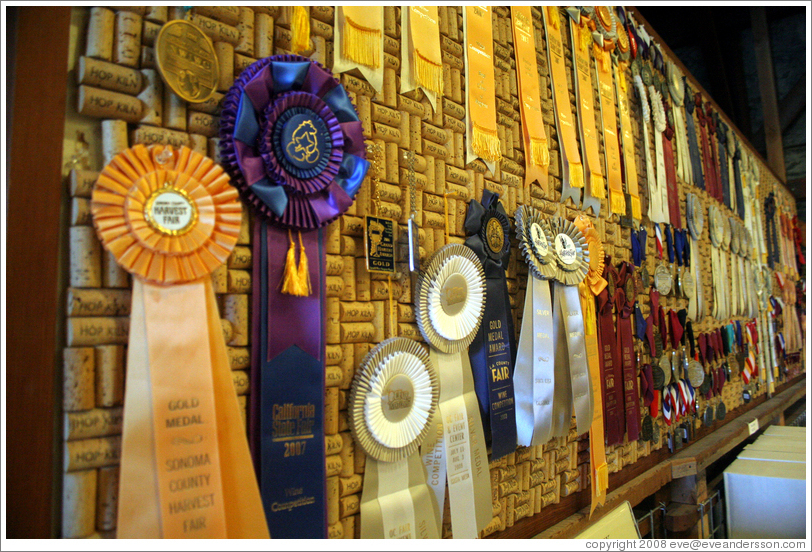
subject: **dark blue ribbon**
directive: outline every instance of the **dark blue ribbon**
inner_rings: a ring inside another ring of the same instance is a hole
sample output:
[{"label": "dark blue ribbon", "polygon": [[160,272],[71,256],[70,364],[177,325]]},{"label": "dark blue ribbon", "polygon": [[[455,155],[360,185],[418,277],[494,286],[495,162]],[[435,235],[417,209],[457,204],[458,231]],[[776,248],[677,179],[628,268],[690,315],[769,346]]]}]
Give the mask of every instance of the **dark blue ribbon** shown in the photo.
[{"label": "dark blue ribbon", "polygon": [[668,254],[669,262],[673,264],[675,260],[675,255],[673,242],[671,230],[671,225],[667,224],[663,224],[663,232],[665,236],[667,244],[667,250]]},{"label": "dark blue ribbon", "polygon": [[479,235],[487,210],[494,209],[508,219],[497,194],[484,190],[481,204],[475,200],[470,200],[464,228],[468,236],[464,244],[472,249],[482,263],[486,279],[486,303],[482,322],[476,335],[469,348],[469,355],[486,441],[492,443],[492,461],[515,451],[517,440],[514,391],[512,382],[517,352],[515,336],[505,276],[505,272],[510,256],[510,248],[506,246],[500,258],[494,259],[486,250],[487,246]]},{"label": "dark blue ribbon", "polygon": [[743,198],[740,164],[742,158],[741,147],[737,142],[735,150],[734,163],[734,176],[736,192],[736,209],[740,218],[744,219],[745,215],[744,196]]},{"label": "dark blue ribbon", "polygon": [[692,169],[694,185],[704,190],[705,188],[704,180],[696,130],[693,114],[695,108],[695,104],[693,100],[693,93],[690,87],[687,83],[687,78],[683,76],[684,92],[684,108],[686,112],[686,124],[689,146],[690,157]]},{"label": "dark blue ribbon", "polygon": [[727,126],[722,120],[718,113],[714,113],[717,129],[716,133],[718,146],[719,166],[721,175],[723,198],[724,205],[731,209],[731,202],[729,184],[729,175],[726,151],[727,143]]},{"label": "dark blue ribbon", "polygon": [[641,227],[639,231],[632,230],[631,232],[632,252],[634,265],[639,268],[646,257],[646,245],[647,233],[645,229]]}]

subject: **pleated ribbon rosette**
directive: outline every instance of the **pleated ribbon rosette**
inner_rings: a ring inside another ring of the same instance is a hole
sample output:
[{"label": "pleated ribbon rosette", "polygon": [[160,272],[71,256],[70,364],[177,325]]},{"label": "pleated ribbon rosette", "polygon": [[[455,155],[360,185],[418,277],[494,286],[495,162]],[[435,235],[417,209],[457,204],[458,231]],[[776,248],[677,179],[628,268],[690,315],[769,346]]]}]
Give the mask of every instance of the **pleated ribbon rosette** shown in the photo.
[{"label": "pleated ribbon rosette", "polygon": [[[225,96],[221,118],[220,139],[222,163],[247,204],[254,210],[253,316],[251,388],[248,422],[251,444],[270,530],[278,538],[323,538],[327,536],[323,415],[324,405],[325,315],[323,301],[325,285],[323,227],[348,210],[368,170],[362,125],[351,100],[334,75],[319,64],[301,56],[281,55],[259,60],[245,69]],[[298,234],[299,260],[297,266],[294,234]]]},{"label": "pleated ribbon rosette", "polygon": [[466,350],[475,337],[483,318],[487,291],[484,271],[480,260],[470,248],[461,244],[449,244],[436,251],[418,278],[416,290],[416,317],[421,334],[430,345],[430,359],[440,375],[439,415],[434,417],[426,439],[421,448],[421,454],[438,507],[438,527],[441,522],[439,518],[444,509],[446,480],[448,487],[453,538],[477,538],[480,532],[492,519],[492,513],[487,451],[469,357]]},{"label": "pleated ribbon rosette", "polygon": [[210,274],[227,259],[238,238],[242,210],[236,190],[230,186],[228,175],[213,161],[185,147],[175,150],[169,146],[135,146],[116,155],[100,174],[93,191],[91,205],[94,224],[103,245],[134,278],[127,367],[117,525],[119,538],[265,538],[269,537],[233,384]]},{"label": "pleated ribbon rosette", "polygon": [[440,379],[423,346],[410,339],[395,337],[382,342],[365,356],[355,376],[350,390],[348,412],[351,432],[356,442],[366,455],[363,492],[360,506],[361,538],[395,539],[416,538],[440,538],[439,513],[434,495],[429,486],[418,448],[428,435],[437,412]]}]

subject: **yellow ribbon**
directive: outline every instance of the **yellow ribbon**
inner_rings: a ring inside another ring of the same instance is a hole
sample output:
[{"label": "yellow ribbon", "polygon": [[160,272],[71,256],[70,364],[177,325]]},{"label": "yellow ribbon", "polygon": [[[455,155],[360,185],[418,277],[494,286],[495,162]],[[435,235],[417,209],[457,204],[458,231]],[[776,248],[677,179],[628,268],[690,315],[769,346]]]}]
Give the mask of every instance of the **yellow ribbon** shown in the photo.
[{"label": "yellow ribbon", "polygon": [[481,6],[465,6],[466,21],[465,36],[466,57],[468,64],[466,88],[468,96],[468,116],[470,123],[470,143],[472,151],[479,157],[487,161],[497,161],[501,159],[501,150],[497,130],[495,98],[495,84],[493,58],[492,18],[490,8]]}]

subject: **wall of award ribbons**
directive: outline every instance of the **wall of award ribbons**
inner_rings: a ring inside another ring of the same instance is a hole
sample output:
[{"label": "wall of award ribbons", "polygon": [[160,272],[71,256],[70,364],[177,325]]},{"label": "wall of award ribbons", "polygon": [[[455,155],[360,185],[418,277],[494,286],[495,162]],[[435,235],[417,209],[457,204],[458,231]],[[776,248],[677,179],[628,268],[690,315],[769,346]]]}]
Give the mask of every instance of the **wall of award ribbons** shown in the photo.
[{"label": "wall of award ribbons", "polygon": [[[61,536],[66,538],[144,536],[263,536],[266,520],[272,537],[497,537],[501,531],[562,501],[599,508],[612,475],[666,447],[673,452],[723,424],[728,413],[803,372],[802,248],[793,198],[647,30],[624,9],[520,7],[121,7],[74,8],[64,157],[70,198],[69,260],[64,359],[64,462]],[[195,335],[190,345],[154,337],[161,333]],[[181,184],[197,179],[203,192]]]}]

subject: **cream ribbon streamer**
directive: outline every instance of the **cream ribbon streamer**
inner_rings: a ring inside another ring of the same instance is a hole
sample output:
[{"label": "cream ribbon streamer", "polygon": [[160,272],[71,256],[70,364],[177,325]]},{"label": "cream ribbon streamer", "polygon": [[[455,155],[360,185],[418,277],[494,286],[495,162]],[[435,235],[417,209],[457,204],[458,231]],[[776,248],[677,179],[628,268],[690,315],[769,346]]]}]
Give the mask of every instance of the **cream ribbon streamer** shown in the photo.
[{"label": "cream ribbon streamer", "polygon": [[[346,24],[344,8],[341,6],[337,6],[334,15],[334,57],[332,71],[337,74],[353,70],[358,69],[364,77],[375,90],[379,92],[383,90],[384,70],[384,66],[383,35],[378,43],[380,64],[375,68],[350,60],[342,55],[343,49],[343,42],[346,38],[342,30]],[[379,28],[383,30],[384,26],[383,6],[364,6],[364,10],[373,10],[377,12],[380,23]]]},{"label": "cream ribbon streamer", "polygon": [[[654,199],[656,184],[651,156],[651,141],[649,133],[650,111],[650,107],[645,87],[639,74],[635,74],[634,78],[641,104],[643,119],[644,153],[646,173],[646,180],[648,189],[649,203],[649,218],[653,221],[660,216],[655,218],[654,207]],[[661,215],[662,207],[660,207],[659,215]]]},{"label": "cream ribbon streamer", "polygon": [[[438,11],[436,6],[401,6],[401,23],[402,35],[401,50],[400,93],[404,94],[416,89],[419,85],[413,72],[414,65],[414,59],[417,54],[413,38],[412,26],[414,17],[426,17],[429,21],[427,27],[432,29],[432,35],[421,38],[425,43],[421,44],[423,48],[440,50],[440,39],[438,23]],[[434,111],[437,111],[437,92],[424,86],[420,86],[431,104]],[[436,29],[436,36],[433,34]]]},{"label": "cream ribbon streamer", "polygon": [[650,199],[650,217],[653,223],[670,223],[667,205],[667,197],[666,174],[663,147],[663,132],[667,129],[664,110],[660,93],[650,84],[648,88],[651,101],[652,118],[654,123],[654,135],[656,162],[656,186]]}]

